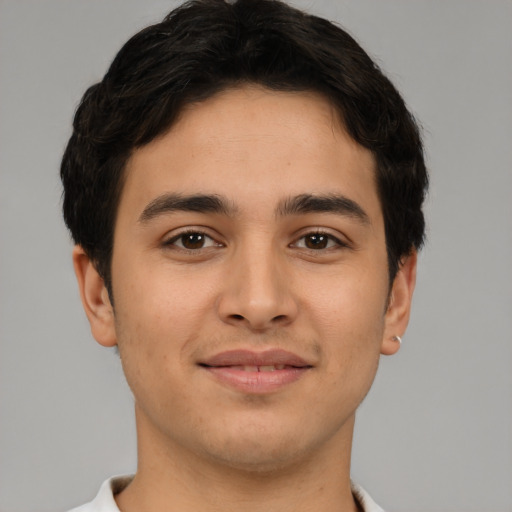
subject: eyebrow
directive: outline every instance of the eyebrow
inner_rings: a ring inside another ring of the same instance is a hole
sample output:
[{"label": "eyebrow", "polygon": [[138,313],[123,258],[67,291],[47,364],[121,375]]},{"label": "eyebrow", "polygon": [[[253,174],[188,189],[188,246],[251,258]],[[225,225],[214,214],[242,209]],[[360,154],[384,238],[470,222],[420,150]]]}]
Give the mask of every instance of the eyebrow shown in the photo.
[{"label": "eyebrow", "polygon": [[280,203],[276,211],[278,215],[282,216],[313,213],[333,213],[351,217],[366,225],[371,225],[370,217],[358,203],[351,199],[339,194],[319,195],[303,194],[286,199]]},{"label": "eyebrow", "polygon": [[236,207],[227,200],[217,195],[198,194],[185,196],[180,194],[168,193],[159,196],[150,202],[144,209],[139,217],[139,222],[144,223],[148,222],[156,217],[177,211],[195,212],[202,213],[215,213],[227,215],[232,215],[237,211]]},{"label": "eyebrow", "polygon": [[[235,215],[238,210],[234,203],[219,195],[200,194],[190,195],[184,195],[173,193],[167,193],[159,196],[150,202],[144,209],[139,218],[139,222],[146,223],[159,216],[178,211],[221,214],[231,216]],[[302,194],[282,200],[276,208],[276,215],[280,216],[301,215],[312,213],[333,213],[351,217],[367,225],[371,224],[369,216],[358,203],[340,194],[319,195],[307,194]]]}]

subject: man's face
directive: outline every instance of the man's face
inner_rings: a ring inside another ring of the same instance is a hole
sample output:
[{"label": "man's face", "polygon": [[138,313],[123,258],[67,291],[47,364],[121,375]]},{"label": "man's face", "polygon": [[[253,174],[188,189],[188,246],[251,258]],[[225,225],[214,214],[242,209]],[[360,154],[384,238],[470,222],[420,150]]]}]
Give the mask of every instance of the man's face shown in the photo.
[{"label": "man's face", "polygon": [[100,330],[92,328],[99,342],[118,345],[126,377],[135,397],[140,442],[154,444],[239,468],[271,468],[323,450],[349,446],[355,410],[368,391],[376,371],[380,352],[393,334],[401,334],[408,319],[397,321],[393,307],[387,308],[389,285],[383,218],[376,189],[374,156],[347,136],[326,99],[311,93],[272,92],[256,86],[227,91],[186,109],[170,131],[134,153],[128,163],[115,229],[112,274],[115,310]]}]

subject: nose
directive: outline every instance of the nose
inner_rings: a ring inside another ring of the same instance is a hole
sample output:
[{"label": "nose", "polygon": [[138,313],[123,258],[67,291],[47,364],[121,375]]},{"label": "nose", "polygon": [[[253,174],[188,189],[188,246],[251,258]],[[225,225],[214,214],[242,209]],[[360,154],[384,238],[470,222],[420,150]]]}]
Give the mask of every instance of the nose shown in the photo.
[{"label": "nose", "polygon": [[298,310],[298,303],[292,292],[290,275],[286,270],[286,262],[270,248],[257,251],[253,250],[235,255],[230,262],[226,277],[218,303],[218,313],[222,321],[232,325],[243,326],[253,331],[265,331],[280,326],[288,325],[295,320]]}]

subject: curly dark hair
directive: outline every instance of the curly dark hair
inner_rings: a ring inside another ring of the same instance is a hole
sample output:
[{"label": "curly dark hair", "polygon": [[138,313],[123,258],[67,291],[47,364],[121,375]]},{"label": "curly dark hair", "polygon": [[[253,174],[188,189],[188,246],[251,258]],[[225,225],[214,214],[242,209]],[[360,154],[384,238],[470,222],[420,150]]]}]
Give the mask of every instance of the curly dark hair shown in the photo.
[{"label": "curly dark hair", "polygon": [[376,160],[376,181],[384,219],[390,281],[394,278],[403,257],[423,246],[425,225],[422,207],[428,185],[421,138],[417,125],[398,91],[367,54],[347,32],[327,20],[305,13],[277,0],[192,0],[175,9],[159,23],[145,28],[130,39],[118,53],[102,81],[90,87],[84,95],[75,115],[72,134],[65,151],[61,166],[61,178],[64,186],[63,205],[64,218],[75,242],[80,245],[91,259],[111,292],[111,262],[116,214],[123,186],[125,165],[133,150],[145,145],[169,129],[185,105],[204,100],[227,88],[248,83],[257,84],[277,91],[315,91],[327,98],[338,112],[349,134],[355,141],[372,151]]}]

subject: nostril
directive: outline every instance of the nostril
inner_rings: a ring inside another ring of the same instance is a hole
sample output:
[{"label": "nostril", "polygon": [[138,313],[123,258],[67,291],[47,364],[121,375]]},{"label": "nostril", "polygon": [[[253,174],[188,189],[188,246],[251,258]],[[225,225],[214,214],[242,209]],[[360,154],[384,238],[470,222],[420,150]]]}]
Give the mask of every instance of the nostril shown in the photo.
[{"label": "nostril", "polygon": [[245,318],[241,315],[237,314],[233,314],[232,316],[231,314],[231,318],[235,319],[236,320],[242,320]]}]

